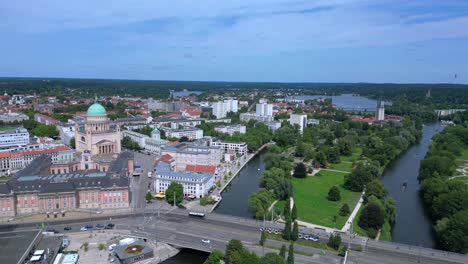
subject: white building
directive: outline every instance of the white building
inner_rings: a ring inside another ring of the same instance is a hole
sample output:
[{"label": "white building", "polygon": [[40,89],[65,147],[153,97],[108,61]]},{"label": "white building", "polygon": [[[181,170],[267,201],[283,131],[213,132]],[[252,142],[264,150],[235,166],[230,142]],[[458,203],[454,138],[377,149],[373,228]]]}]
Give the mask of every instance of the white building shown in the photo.
[{"label": "white building", "polygon": [[253,114],[247,113],[243,113],[241,114],[240,115],[240,120],[245,122],[249,122],[250,120],[254,120],[265,123],[268,122],[270,122],[274,120],[273,116],[264,116]]},{"label": "white building", "polygon": [[318,125],[320,124],[320,120],[318,119],[308,119],[307,121],[307,125]]},{"label": "white building", "polygon": [[383,101],[379,101],[377,104],[376,112],[376,116],[375,117],[377,121],[381,121],[385,120],[385,114],[384,103]]},{"label": "white building", "polygon": [[6,148],[24,146],[28,144],[29,144],[29,133],[25,128],[19,127],[17,129],[11,130],[0,131],[0,148]]},{"label": "white building", "polygon": [[237,124],[235,125],[224,125],[215,127],[214,130],[220,133],[228,134],[232,136],[232,135],[236,133],[245,134],[246,132],[246,126]]},{"label": "white building", "polygon": [[124,130],[120,133],[122,133],[122,139],[126,137],[128,137],[133,141],[137,143],[142,148],[146,147],[145,146],[145,139],[149,137],[148,136],[134,131],[126,130]]},{"label": "white building", "polygon": [[[166,192],[167,189],[172,182],[177,182],[183,186],[183,191],[184,195],[192,195],[198,198],[200,198],[207,195],[209,191],[214,185],[214,176],[212,173],[204,172],[180,171],[176,171],[173,165],[169,162],[164,161],[160,159],[154,169],[154,180],[153,189],[155,193]],[[166,195],[172,195],[174,194],[166,193]]]},{"label": "white building", "polygon": [[152,137],[151,138],[146,135],[134,131],[126,130],[122,131],[122,138],[126,136],[127,136],[133,141],[139,144],[140,147],[150,152],[155,153],[159,155],[161,152],[161,148],[165,146],[166,145],[168,141],[160,138],[160,132],[156,127],[151,133]]},{"label": "white building", "polygon": [[170,137],[181,139],[179,138],[186,137],[191,140],[199,139],[203,137],[203,130],[198,128],[193,127],[191,128],[174,129],[166,128],[161,128],[166,134],[167,139],[168,138],[172,138]]},{"label": "white building", "polygon": [[302,135],[304,129],[307,125],[307,115],[303,114],[291,114],[290,117],[289,121],[291,125],[295,125],[295,124],[299,125],[299,130]]},{"label": "white building", "polygon": [[246,154],[248,151],[247,145],[245,142],[235,143],[226,142],[218,141],[210,141],[210,146],[213,147],[218,147],[224,152],[234,151],[239,154],[242,155]]},{"label": "white building", "polygon": [[226,99],[225,98],[224,103],[227,103],[227,112],[234,112],[234,113],[238,112],[238,104],[239,104],[237,99],[235,99],[229,98],[231,99]]},{"label": "white building", "polygon": [[269,127],[269,129],[274,131],[280,128],[281,128],[281,122],[277,121],[270,121],[272,122],[268,122],[264,123]]},{"label": "white building", "polygon": [[196,144],[192,142],[183,142],[173,145],[168,145],[161,149],[161,156],[170,155],[175,161],[175,165],[176,170],[184,170],[187,165],[195,164],[196,165],[203,165],[216,166],[220,163],[222,156],[222,151],[219,147],[215,147],[205,146],[200,144]]},{"label": "white building", "polygon": [[70,125],[66,126],[60,126],[58,127],[61,140],[62,143],[66,145],[70,145],[70,141],[74,138],[75,134],[75,126],[73,125]]},{"label": "white building", "polygon": [[0,122],[7,123],[16,122],[20,122],[26,120],[30,119],[29,118],[28,116],[22,113],[12,112],[8,112],[6,113],[1,113],[0,116]]},{"label": "white building", "polygon": [[256,115],[261,116],[269,116],[269,117],[273,116],[273,106],[272,104],[262,103],[258,103],[260,104],[256,104]]}]

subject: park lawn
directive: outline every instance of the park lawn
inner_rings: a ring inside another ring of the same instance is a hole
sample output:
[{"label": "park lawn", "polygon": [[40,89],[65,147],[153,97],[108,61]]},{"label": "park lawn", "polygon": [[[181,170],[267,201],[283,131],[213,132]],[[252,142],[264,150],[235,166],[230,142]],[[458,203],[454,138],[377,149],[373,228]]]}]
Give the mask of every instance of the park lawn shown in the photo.
[{"label": "park lawn", "polygon": [[[321,171],[317,176],[310,176],[302,179],[292,178],[292,181],[295,201],[298,212],[298,218],[303,221],[332,228],[342,228],[348,217],[343,217],[339,215],[339,210],[344,203],[348,203],[352,212],[359,199],[361,193],[357,192],[352,192],[343,188],[342,186],[344,179],[345,173],[329,171]],[[327,195],[329,190],[332,186],[336,186],[340,189],[341,197],[340,201],[334,202],[327,200]],[[337,216],[336,223],[333,220],[334,216]]]},{"label": "park lawn", "polygon": [[338,170],[342,171],[351,172],[352,170],[352,163],[344,163],[343,162],[336,164],[332,164],[330,165],[330,169]]}]

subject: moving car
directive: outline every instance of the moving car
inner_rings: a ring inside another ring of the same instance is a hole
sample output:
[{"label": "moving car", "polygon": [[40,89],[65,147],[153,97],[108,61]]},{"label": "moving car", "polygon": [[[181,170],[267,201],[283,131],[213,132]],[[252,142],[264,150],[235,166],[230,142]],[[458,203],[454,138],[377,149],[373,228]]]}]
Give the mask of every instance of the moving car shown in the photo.
[{"label": "moving car", "polygon": [[73,229],[69,226],[66,226],[65,228],[64,226],[64,230],[68,231]]},{"label": "moving car", "polygon": [[202,239],[201,241],[204,243],[209,244],[211,241],[207,239]]},{"label": "moving car", "polygon": [[103,229],[104,227],[105,226],[101,224],[97,224],[96,227],[96,229]]}]

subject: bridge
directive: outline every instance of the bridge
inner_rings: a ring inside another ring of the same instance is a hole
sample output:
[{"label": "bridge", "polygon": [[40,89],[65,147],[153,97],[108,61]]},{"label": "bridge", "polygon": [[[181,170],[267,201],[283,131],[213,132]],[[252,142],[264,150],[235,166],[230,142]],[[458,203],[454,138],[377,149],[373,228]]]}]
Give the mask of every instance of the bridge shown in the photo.
[{"label": "bridge", "polygon": [[[187,210],[173,209],[158,214],[153,210],[148,210],[132,215],[124,215],[117,219],[113,215],[112,222],[116,224],[116,229],[129,230],[135,235],[182,248],[188,248],[208,252],[217,249],[224,251],[227,243],[230,239],[239,239],[250,250],[260,255],[267,252],[277,252],[282,245],[288,243],[275,240],[268,240],[264,249],[258,245],[260,234],[259,227],[263,225],[274,228],[282,229],[284,225],[277,223],[265,222],[213,213],[207,215],[203,218],[189,217]],[[347,263],[428,263],[432,264],[445,263],[468,263],[468,256],[449,252],[382,241],[376,241],[357,236],[351,238],[346,234],[342,234],[343,243],[350,244],[352,249],[349,254]],[[303,245],[296,242],[295,246],[296,254],[295,259],[297,263],[341,263],[342,259],[336,252],[326,251]],[[72,226],[74,230],[78,230],[85,223],[89,223],[88,220],[70,220],[66,223],[58,221],[50,223],[51,227],[62,230],[65,225]],[[319,235],[321,242],[327,242],[329,234],[321,230],[309,229],[301,227],[300,232],[310,233]],[[35,224],[22,224],[11,227],[17,229],[29,228]],[[94,218],[94,223],[101,223],[109,221],[108,217]],[[200,239],[209,239],[212,243],[203,243]]]}]

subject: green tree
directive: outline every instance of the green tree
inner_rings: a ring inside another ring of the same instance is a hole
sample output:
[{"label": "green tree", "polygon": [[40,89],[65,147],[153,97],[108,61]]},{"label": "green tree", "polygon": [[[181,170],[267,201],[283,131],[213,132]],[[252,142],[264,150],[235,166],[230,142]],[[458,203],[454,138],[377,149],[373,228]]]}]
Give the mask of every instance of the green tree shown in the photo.
[{"label": "green tree", "polygon": [[174,192],[175,194],[175,202],[177,205],[181,203],[183,200],[183,185],[176,182],[171,182],[171,183],[166,190],[165,195],[166,193],[166,200],[170,205],[174,204]]},{"label": "green tree", "polygon": [[76,148],[75,137],[72,137],[70,140],[69,144],[70,148],[75,149]]},{"label": "green tree", "polygon": [[261,233],[261,235],[259,243],[262,247],[265,245],[266,239],[266,233],[264,229]]},{"label": "green tree", "polygon": [[291,238],[291,220],[288,216],[288,218],[286,218],[285,223],[284,231],[282,235],[282,237],[286,240],[290,240]]},{"label": "green tree", "polygon": [[376,196],[379,199],[384,199],[387,195],[388,192],[387,191],[382,183],[379,179],[373,179],[372,181],[367,184],[366,192],[364,196],[364,201],[367,202],[368,197],[372,195]]},{"label": "green tree", "polygon": [[294,264],[294,248],[293,243],[290,243],[289,247],[287,260],[287,264]]},{"label": "green tree", "polygon": [[297,221],[294,221],[293,228],[291,235],[291,240],[295,241],[299,240],[298,239],[299,230]]},{"label": "green tree", "polygon": [[327,199],[331,201],[339,201],[341,198],[340,191],[337,186],[332,186],[329,190],[328,194]]},{"label": "green tree", "polygon": [[299,162],[294,168],[293,176],[299,178],[305,178],[307,175],[307,170],[304,164],[305,163]]},{"label": "green tree", "polygon": [[268,253],[260,259],[260,264],[286,264],[286,263],[285,259],[278,255],[279,254],[269,252],[271,253]]},{"label": "green tree", "polygon": [[216,250],[213,250],[209,256],[205,261],[203,264],[220,264],[220,262],[224,257],[223,253],[219,250],[215,249]]},{"label": "green tree", "polygon": [[358,225],[363,228],[367,229],[368,228],[376,229],[376,230],[381,228],[385,220],[385,216],[383,210],[377,205],[369,202],[363,210],[359,218]]},{"label": "green tree", "polygon": [[289,218],[291,214],[290,211],[290,199],[287,199],[283,209],[283,215],[285,219]]},{"label": "green tree", "polygon": [[339,213],[340,216],[346,216],[350,214],[350,209],[348,204],[346,203],[344,203],[341,207]]},{"label": "green tree", "polygon": [[327,244],[330,247],[336,250],[340,247],[341,243],[341,238],[339,234],[335,235],[331,234],[329,238],[329,240]]},{"label": "green tree", "polygon": [[152,196],[151,192],[147,192],[145,196],[145,198],[148,202],[149,201],[153,199],[153,194]]},{"label": "green tree", "polygon": [[286,259],[286,246],[283,244],[280,249],[279,255],[284,259]]},{"label": "green tree", "polygon": [[294,222],[297,218],[297,210],[296,203],[294,203],[291,211],[291,218]]}]

